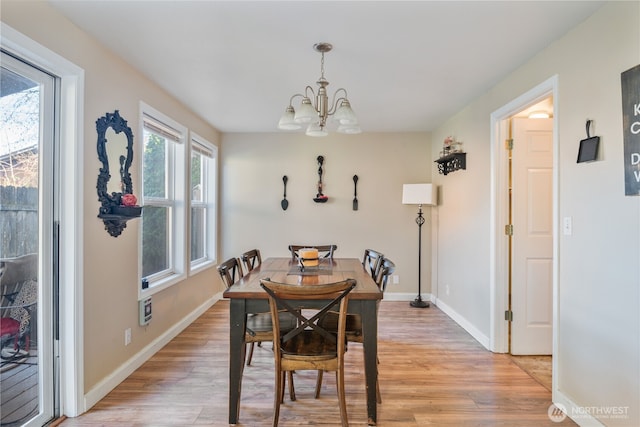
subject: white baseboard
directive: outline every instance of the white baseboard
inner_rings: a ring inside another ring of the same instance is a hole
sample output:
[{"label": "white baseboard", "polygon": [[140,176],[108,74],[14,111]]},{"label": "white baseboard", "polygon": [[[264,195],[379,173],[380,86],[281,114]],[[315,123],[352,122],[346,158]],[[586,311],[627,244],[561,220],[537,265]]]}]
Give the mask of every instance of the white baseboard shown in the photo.
[{"label": "white baseboard", "polygon": [[222,294],[218,293],[204,303],[163,334],[157,338],[91,389],[84,397],[84,407],[81,412],[85,412],[103,398],[137,369],[199,317],[218,301],[222,298]]},{"label": "white baseboard", "polygon": [[584,408],[574,403],[570,398],[559,391],[554,389],[552,399],[553,402],[556,406],[561,408],[567,415],[570,418],[577,424],[582,427],[603,427],[604,425],[599,421],[588,413],[587,408]]},{"label": "white baseboard", "polygon": [[487,349],[490,350],[490,341],[489,337],[484,334],[465,318],[450,307],[441,300],[436,298],[434,304],[447,315],[470,334],[475,339]]}]

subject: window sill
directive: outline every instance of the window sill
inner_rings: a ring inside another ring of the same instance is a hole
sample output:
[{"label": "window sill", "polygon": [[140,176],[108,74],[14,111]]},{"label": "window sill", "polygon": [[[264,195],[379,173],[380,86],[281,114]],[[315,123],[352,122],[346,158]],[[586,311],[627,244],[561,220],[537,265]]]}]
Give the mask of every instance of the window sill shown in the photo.
[{"label": "window sill", "polygon": [[207,261],[200,262],[196,264],[192,264],[190,267],[189,276],[192,276],[210,268],[214,267],[216,264],[215,260],[205,260]]},{"label": "window sill", "polygon": [[151,283],[147,289],[143,289],[139,288],[138,297],[139,301],[149,297],[174,285],[186,279],[186,275],[183,273],[178,274],[173,274]]}]

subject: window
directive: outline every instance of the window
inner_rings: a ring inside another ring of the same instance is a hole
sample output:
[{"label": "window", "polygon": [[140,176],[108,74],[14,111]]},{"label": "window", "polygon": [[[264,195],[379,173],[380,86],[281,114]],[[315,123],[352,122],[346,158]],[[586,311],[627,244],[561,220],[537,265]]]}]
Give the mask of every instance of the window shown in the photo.
[{"label": "window", "polygon": [[142,169],[142,198],[144,206],[141,225],[142,233],[141,243],[142,247],[142,289],[140,296],[152,294],[184,278],[185,270],[185,234],[186,229],[185,212],[185,141],[186,128],[141,102],[141,117],[143,141]]},{"label": "window", "polygon": [[190,190],[191,195],[190,252],[190,270],[195,271],[211,264],[215,261],[215,240],[216,223],[215,194],[217,170],[217,147],[192,132],[191,139]]}]

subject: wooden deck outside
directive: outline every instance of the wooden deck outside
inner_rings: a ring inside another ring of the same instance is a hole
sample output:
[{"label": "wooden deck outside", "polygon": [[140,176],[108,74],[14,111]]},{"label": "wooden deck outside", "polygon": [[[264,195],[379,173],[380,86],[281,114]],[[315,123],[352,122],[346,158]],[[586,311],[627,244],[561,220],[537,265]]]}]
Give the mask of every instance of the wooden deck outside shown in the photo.
[{"label": "wooden deck outside", "polygon": [[38,413],[38,367],[37,363],[36,350],[32,346],[31,353],[31,357],[21,359],[15,363],[10,362],[4,363],[0,368],[0,426],[5,427],[18,427],[23,425],[24,421],[28,420]]}]

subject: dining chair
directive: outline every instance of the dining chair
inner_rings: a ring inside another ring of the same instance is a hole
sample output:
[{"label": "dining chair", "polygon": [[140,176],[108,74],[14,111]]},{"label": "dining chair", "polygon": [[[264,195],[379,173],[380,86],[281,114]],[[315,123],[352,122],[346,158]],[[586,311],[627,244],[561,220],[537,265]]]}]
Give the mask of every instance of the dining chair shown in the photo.
[{"label": "dining chair", "polygon": [[379,268],[384,255],[382,253],[372,249],[365,249],[362,262],[363,266],[375,280],[376,276],[377,278]]},{"label": "dining chair", "polygon": [[[363,343],[362,322],[360,315],[356,314],[347,314],[346,321],[345,335],[348,342]],[[389,277],[395,272],[395,264],[390,260],[383,257],[380,262],[380,266],[377,275],[374,279],[380,290],[384,293]],[[338,326],[338,314],[334,311],[330,311],[321,319],[321,323],[326,329],[335,331]],[[319,397],[323,378],[323,372],[319,369],[316,384],[316,397]],[[378,380],[376,380],[376,394],[378,403],[382,403]]]},{"label": "dining chair", "polygon": [[245,252],[241,255],[241,259],[244,265],[247,272],[249,272],[260,265],[261,265],[262,261],[261,254],[259,249],[253,249]]},{"label": "dining chair", "polygon": [[297,261],[299,258],[299,250],[307,248],[313,248],[318,250],[318,257],[321,259],[328,259],[332,260],[334,253],[337,249],[337,245],[333,244],[329,245],[289,245],[289,249],[291,253],[292,260]]},{"label": "dining chair", "polygon": [[375,281],[381,291],[385,293],[388,282],[390,276],[392,276],[395,271],[396,267],[395,263],[390,260],[390,259],[383,257],[382,261],[381,261],[379,270],[377,276],[375,277]]},{"label": "dining chair", "polygon": [[[279,418],[280,406],[284,392],[284,374],[299,370],[320,370],[335,371],[342,427],[348,427],[348,420],[346,406],[344,374],[344,354],[346,350],[345,329],[349,294],[356,285],[355,279],[348,279],[334,283],[318,285],[293,285],[275,282],[265,278],[261,282],[261,287],[267,292],[274,329],[275,388],[274,403],[273,427],[277,427]],[[323,316],[339,303],[337,329],[328,331],[318,322]],[[282,308],[293,315],[298,319],[298,326],[290,331],[283,331],[280,326],[279,313]],[[321,308],[312,308],[304,302],[323,300],[325,302]]]},{"label": "dining chair", "polygon": [[228,288],[240,279],[244,277],[242,266],[238,258],[233,257],[221,263],[216,267],[227,289]]},{"label": "dining chair", "polygon": [[[248,348],[246,362],[247,367],[251,364],[254,348],[256,342],[260,347],[262,342],[273,342],[273,327],[270,312],[264,313],[252,313],[247,316],[246,325],[245,341]],[[238,258],[231,258],[218,265],[217,269],[227,289],[238,280],[244,277],[242,266]],[[286,313],[282,313],[282,329],[293,329],[296,325],[296,318]],[[292,400],[296,399],[291,389]]]}]

